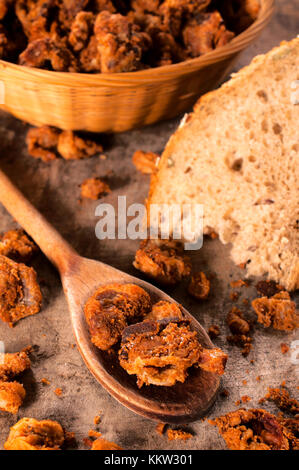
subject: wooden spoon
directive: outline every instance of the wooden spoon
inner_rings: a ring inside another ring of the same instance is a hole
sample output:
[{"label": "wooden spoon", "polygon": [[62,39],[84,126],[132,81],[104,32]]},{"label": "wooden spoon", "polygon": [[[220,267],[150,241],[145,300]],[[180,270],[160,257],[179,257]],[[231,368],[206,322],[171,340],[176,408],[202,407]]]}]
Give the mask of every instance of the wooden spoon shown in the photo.
[{"label": "wooden spoon", "polygon": [[[150,293],[153,303],[160,300],[175,301],[159,289],[148,283],[100,262],[80,257],[62,237],[26,199],[0,170],[0,201],[25,230],[34,240],[47,257],[56,267],[60,274],[65,294],[68,302],[73,329],[78,348],[86,365],[97,380],[109,393],[121,403],[136,413],[155,420],[170,423],[184,423],[193,421],[203,416],[214,402],[221,381],[217,375],[204,371],[199,368],[192,368],[185,383],[179,383],[172,387],[144,386],[138,390],[136,383],[136,376],[129,376],[120,366],[116,355],[111,355],[98,349],[91,343],[87,326],[84,317],[83,308],[86,302],[99,286],[111,283],[133,283],[140,286]],[[203,328],[190,313],[183,309],[184,315],[191,320],[192,328],[198,332],[200,342],[204,347],[212,348],[213,344]]]}]

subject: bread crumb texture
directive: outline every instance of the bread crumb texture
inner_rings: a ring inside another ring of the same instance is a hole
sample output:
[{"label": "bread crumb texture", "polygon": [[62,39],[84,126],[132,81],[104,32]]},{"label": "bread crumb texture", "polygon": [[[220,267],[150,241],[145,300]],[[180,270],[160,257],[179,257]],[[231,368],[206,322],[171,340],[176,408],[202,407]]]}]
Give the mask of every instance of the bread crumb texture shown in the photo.
[{"label": "bread crumb texture", "polygon": [[236,265],[246,263],[247,275],[265,276],[281,284],[288,290],[299,288],[299,237],[298,233],[299,213],[298,201],[299,191],[298,165],[299,145],[298,136],[299,106],[294,105],[291,97],[293,92],[292,85],[298,78],[299,37],[287,43],[283,43],[268,54],[256,57],[250,65],[242,70],[220,88],[202,97],[197,103],[191,116],[171,138],[161,158],[158,173],[153,175],[148,204],[204,204],[204,233],[217,232],[223,244],[232,243],[231,256]]}]

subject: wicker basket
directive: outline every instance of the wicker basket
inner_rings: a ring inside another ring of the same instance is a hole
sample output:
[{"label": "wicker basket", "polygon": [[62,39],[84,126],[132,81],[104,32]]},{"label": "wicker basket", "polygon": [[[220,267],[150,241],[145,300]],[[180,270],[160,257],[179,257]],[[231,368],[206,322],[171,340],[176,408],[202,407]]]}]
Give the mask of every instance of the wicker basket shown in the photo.
[{"label": "wicker basket", "polygon": [[213,88],[227,75],[239,53],[247,47],[255,39],[270,20],[274,7],[274,0],[261,0],[261,8],[258,19],[245,31],[235,38],[227,45],[201,57],[177,64],[130,73],[106,74],[86,74],[55,72],[25,67],[0,60],[0,90],[4,95],[0,108],[9,112],[18,118],[37,126],[46,124],[67,130],[83,130],[95,132],[120,132],[147,125],[173,117],[190,108],[199,96]]}]

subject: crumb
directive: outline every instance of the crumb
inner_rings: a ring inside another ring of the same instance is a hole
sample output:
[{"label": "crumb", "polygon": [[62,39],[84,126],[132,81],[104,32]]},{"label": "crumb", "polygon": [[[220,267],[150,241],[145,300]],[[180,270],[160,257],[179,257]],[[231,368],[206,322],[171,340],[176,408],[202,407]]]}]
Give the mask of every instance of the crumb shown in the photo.
[{"label": "crumb", "polygon": [[238,292],[231,292],[230,295],[230,299],[234,302],[236,302],[238,299],[240,295]]},{"label": "crumb", "polygon": [[247,306],[248,304],[249,306],[249,299],[245,298],[242,300],[243,305]]},{"label": "crumb", "polygon": [[257,376],[256,379],[257,382],[260,382],[261,380],[261,376]]},{"label": "crumb", "polygon": [[208,333],[211,339],[216,339],[220,334],[220,328],[216,325],[211,325],[209,328]]},{"label": "crumb", "polygon": [[123,449],[113,442],[107,441],[107,440],[103,438],[99,438],[93,442],[91,448],[91,450],[123,450]]},{"label": "crumb", "polygon": [[283,411],[286,411],[290,413],[295,415],[299,413],[299,401],[293,398],[291,398],[289,393],[282,384],[281,388],[273,388],[269,387],[267,393],[264,398],[265,400],[274,402],[279,409]]},{"label": "crumb", "polygon": [[88,435],[89,437],[93,437],[97,438],[102,436],[102,433],[94,430],[89,430]]},{"label": "crumb", "polygon": [[253,366],[255,364],[255,360],[253,359],[251,359],[250,362]]},{"label": "crumb", "polygon": [[50,385],[50,381],[48,379],[44,378],[42,378],[41,381],[42,384],[45,385]]},{"label": "crumb", "polygon": [[237,307],[233,307],[227,316],[226,320],[232,334],[233,335],[227,336],[227,340],[230,344],[238,346],[242,348],[242,356],[247,357],[252,348],[252,338],[250,335],[251,324],[244,318],[243,314]]},{"label": "crumb", "polygon": [[212,240],[220,238],[219,237],[219,235],[215,232],[212,231],[209,235],[209,236]]},{"label": "crumb", "polygon": [[38,247],[28,236],[23,230],[19,229],[20,230],[10,230],[3,234],[0,238],[0,255],[6,256],[11,259],[18,262],[25,262],[31,259],[34,253],[38,252]]},{"label": "crumb", "polygon": [[203,300],[207,299],[208,296],[210,291],[210,282],[209,280],[203,272],[197,272],[199,273],[194,273],[191,278],[191,280],[188,287],[188,293],[193,297],[199,300]]},{"label": "crumb", "polygon": [[252,400],[251,399],[249,396],[245,395],[241,397],[241,399],[243,403],[246,403]]},{"label": "crumb", "polygon": [[159,161],[160,157],[158,154],[151,152],[146,152],[139,150],[137,150],[134,154],[132,158],[132,160],[136,168],[141,172],[145,174],[152,174],[156,172],[157,170],[157,165]]},{"label": "crumb", "polygon": [[58,397],[62,396],[62,392],[63,393],[61,388],[56,388],[54,391],[54,392]]},{"label": "crumb", "polygon": [[101,422],[101,417],[102,416],[98,415],[94,417],[94,424],[97,425]]},{"label": "crumb", "polygon": [[235,406],[240,406],[241,402],[241,400],[237,400],[236,402],[235,400]]},{"label": "crumb", "polygon": [[102,160],[106,160],[107,158],[108,157],[104,154],[101,154],[99,158]]},{"label": "crumb", "polygon": [[247,385],[247,380],[243,380],[242,383],[243,385]]},{"label": "crumb", "polygon": [[97,200],[103,196],[109,194],[111,191],[109,185],[104,182],[99,179],[101,178],[94,177],[92,178],[86,179],[81,185],[81,196],[82,198],[86,198],[94,200]]},{"label": "crumb", "polygon": [[156,431],[159,435],[163,435],[165,430],[166,424],[164,423],[158,423],[156,427]]},{"label": "crumb", "polygon": [[289,350],[290,349],[288,345],[285,343],[281,343],[280,345],[282,354],[286,354]]},{"label": "crumb", "polygon": [[185,441],[193,437],[194,436],[190,433],[182,430],[177,429],[177,430],[172,429],[168,429],[167,432],[167,436],[169,441],[176,440],[183,440]]},{"label": "crumb", "polygon": [[296,309],[296,305],[291,299],[289,293],[285,291],[282,291],[270,298],[266,297],[258,298],[252,301],[252,306],[257,315],[258,322],[267,328],[271,326],[275,329],[283,331],[292,331],[299,327],[299,318]]},{"label": "crumb", "polygon": [[236,281],[232,281],[230,284],[230,285],[232,288],[249,287],[249,283],[248,282],[241,279],[240,279]]}]

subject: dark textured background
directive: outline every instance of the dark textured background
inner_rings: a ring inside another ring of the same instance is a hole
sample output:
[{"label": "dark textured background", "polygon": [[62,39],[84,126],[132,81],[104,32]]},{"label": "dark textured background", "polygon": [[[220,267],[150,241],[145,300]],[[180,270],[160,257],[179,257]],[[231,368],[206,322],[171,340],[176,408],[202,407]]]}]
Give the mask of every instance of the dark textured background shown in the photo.
[{"label": "dark textured background", "polygon": [[[105,438],[113,440],[125,449],[222,449],[226,446],[214,428],[206,422],[197,422],[187,427],[194,432],[195,437],[187,442],[168,442],[166,435],[162,437],[155,432],[155,423],[137,416],[116,402],[93,378],[85,366],[77,350],[71,346],[74,342],[66,303],[56,271],[43,256],[39,256],[33,261],[43,288],[44,304],[40,314],[23,320],[13,330],[0,323],[0,340],[5,341],[7,352],[14,352],[29,344],[36,346],[32,361],[32,371],[25,373],[22,378],[28,395],[17,417],[0,412],[0,445],[2,446],[11,426],[21,417],[50,418],[59,420],[67,430],[75,432],[79,448],[84,448],[82,440],[93,426],[93,417],[99,413],[103,416],[99,429]],[[127,241],[97,241],[94,232],[96,221],[94,214],[97,203],[86,200],[79,205],[79,186],[83,179],[95,175],[107,177],[114,191],[104,201],[115,205],[118,195],[126,195],[129,203],[142,202],[147,194],[149,179],[135,170],[131,162],[132,153],[139,148],[161,153],[171,133],[176,129],[179,119],[163,123],[144,129],[112,137],[107,140],[105,153],[108,157],[105,162],[97,157],[81,162],[69,162],[58,160],[48,164],[32,159],[26,152],[24,141],[27,125],[3,113],[0,117],[1,167],[33,203],[84,256],[96,258],[132,274],[136,274],[132,262],[138,242]],[[230,347],[226,341],[227,329],[224,319],[231,306],[229,283],[231,279],[239,279],[245,273],[235,268],[229,258],[229,249],[216,241],[205,240],[203,249],[193,256],[194,268],[216,273],[209,300],[201,303],[192,301],[185,293],[185,285],[168,291],[178,300],[185,305],[207,329],[213,322],[221,326],[221,336],[215,343],[230,353],[223,385],[230,393],[229,399],[219,398],[209,416],[214,417],[237,408],[234,402],[244,395],[249,395],[252,399],[245,407],[256,406],[269,385],[279,385],[284,378],[294,397],[298,391],[298,367],[291,364],[290,355],[281,355],[280,342],[290,343],[298,337],[297,333],[287,334],[256,327],[253,351],[247,359],[242,358],[239,348]],[[277,0],[276,16],[257,41],[240,57],[234,71],[249,63],[253,56],[267,51],[281,41],[291,39],[299,33],[299,0]],[[0,232],[15,226],[11,217],[0,207]],[[243,297],[254,298],[255,288],[243,289],[239,302],[241,306]],[[53,393],[56,387],[62,387],[63,395],[59,398]],[[41,384],[43,376],[52,382],[48,387]],[[265,404],[267,410],[275,410],[271,405]],[[260,383],[256,379],[257,375],[262,377]],[[254,366],[250,362],[251,358],[255,360]]]}]

